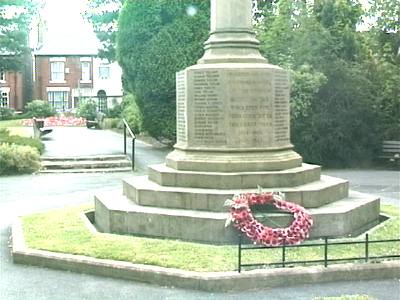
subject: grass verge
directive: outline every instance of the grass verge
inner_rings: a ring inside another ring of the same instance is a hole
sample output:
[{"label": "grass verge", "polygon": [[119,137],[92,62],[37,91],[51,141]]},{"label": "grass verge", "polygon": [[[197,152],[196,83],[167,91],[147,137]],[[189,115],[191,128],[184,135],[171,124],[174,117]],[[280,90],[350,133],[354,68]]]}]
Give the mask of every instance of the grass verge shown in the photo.
[{"label": "grass verge", "polygon": [[[158,239],[100,233],[92,234],[86,226],[82,218],[82,213],[93,209],[92,205],[87,205],[24,216],[22,219],[24,235],[28,247],[48,251],[83,255],[98,258],[124,261],[141,264],[146,264],[179,269],[204,272],[223,271],[234,271],[237,267],[237,247],[226,245],[220,246],[194,243],[175,240]],[[370,240],[399,238],[400,226],[400,212],[397,207],[385,205],[382,208],[382,212],[393,217],[377,228],[370,234]],[[268,250],[254,250],[243,258],[245,263],[254,263],[258,262],[267,263],[279,261],[281,253],[281,249],[272,249]],[[322,248],[304,248],[287,250],[288,260],[320,259],[323,255]],[[337,258],[363,256],[364,247],[357,245],[344,245],[335,247],[330,253],[330,258]],[[372,244],[370,248],[370,255],[385,255],[396,254],[397,247],[384,244]],[[348,240],[357,240],[356,237]]]},{"label": "grass verge", "polygon": [[21,119],[17,119],[15,120],[6,120],[0,121],[0,129],[5,128],[9,131],[10,135],[16,135],[26,137],[32,137],[33,133],[33,131],[32,127],[27,127],[22,125],[23,120]]},{"label": "grass verge", "polygon": [[12,120],[4,120],[0,121],[0,128],[17,127],[21,127],[23,126],[22,123],[23,120],[19,119],[16,119]]}]

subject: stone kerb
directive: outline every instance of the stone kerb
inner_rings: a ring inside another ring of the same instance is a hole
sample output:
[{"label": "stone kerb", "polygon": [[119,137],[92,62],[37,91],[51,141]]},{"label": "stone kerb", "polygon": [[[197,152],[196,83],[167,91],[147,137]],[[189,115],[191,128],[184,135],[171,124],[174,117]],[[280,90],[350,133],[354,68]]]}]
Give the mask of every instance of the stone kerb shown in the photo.
[{"label": "stone kerb", "polygon": [[327,268],[321,266],[307,267],[264,269],[241,272],[197,272],[118,261],[94,258],[85,256],[60,253],[31,249],[26,246],[20,219],[12,225],[12,234],[13,240],[12,255],[14,263],[24,264],[95,275],[131,280],[159,285],[216,292],[241,291],[255,289],[262,289],[276,287],[283,287],[291,285],[319,283],[349,280],[364,280],[398,278],[400,271],[400,261],[388,261],[379,263],[349,264],[332,265]]}]

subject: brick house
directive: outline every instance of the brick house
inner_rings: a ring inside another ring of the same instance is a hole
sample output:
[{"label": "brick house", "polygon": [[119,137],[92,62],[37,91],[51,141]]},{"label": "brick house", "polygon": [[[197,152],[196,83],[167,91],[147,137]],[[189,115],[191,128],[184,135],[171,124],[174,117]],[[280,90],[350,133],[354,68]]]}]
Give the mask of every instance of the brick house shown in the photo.
[{"label": "brick house", "polygon": [[0,107],[5,107],[13,109],[17,111],[22,111],[27,102],[31,100],[32,96],[32,75],[31,68],[32,64],[29,56],[28,55],[25,65],[23,69],[19,71],[4,71],[0,72]]},{"label": "brick house", "polygon": [[69,49],[69,46],[63,47],[44,47],[36,51],[34,55],[34,90],[35,98],[48,101],[57,111],[68,111],[77,108],[81,99],[86,99],[91,98],[97,100],[101,110],[110,105],[110,101],[114,99],[121,100],[123,95],[122,91],[121,70],[117,63],[111,64],[98,58],[96,49]]}]

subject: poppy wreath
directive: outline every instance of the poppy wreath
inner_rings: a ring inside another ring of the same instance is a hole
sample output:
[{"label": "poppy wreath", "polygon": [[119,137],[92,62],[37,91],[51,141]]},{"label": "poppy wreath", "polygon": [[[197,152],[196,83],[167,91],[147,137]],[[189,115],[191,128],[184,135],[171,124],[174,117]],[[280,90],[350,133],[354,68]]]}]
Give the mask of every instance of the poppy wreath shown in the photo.
[{"label": "poppy wreath", "polygon": [[[262,193],[247,193],[235,195],[232,200],[228,199],[224,204],[230,207],[230,215],[227,221],[227,227],[232,221],[234,227],[246,234],[249,239],[255,243],[267,246],[292,245],[300,243],[309,237],[309,233],[313,223],[311,216],[303,207],[294,203],[283,200],[282,194],[267,192]],[[251,206],[256,205],[264,205],[271,204],[281,210],[293,213],[294,219],[290,226],[286,228],[271,228],[264,225],[255,219],[251,210]]]}]

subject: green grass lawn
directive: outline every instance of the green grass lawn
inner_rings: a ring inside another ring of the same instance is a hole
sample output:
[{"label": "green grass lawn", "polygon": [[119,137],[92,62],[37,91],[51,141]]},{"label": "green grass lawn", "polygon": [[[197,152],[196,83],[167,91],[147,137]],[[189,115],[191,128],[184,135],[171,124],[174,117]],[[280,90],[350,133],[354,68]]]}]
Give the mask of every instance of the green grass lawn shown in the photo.
[{"label": "green grass lawn", "polygon": [[3,128],[7,128],[10,133],[10,135],[17,135],[27,137],[32,137],[33,135],[33,131],[32,127],[27,127],[22,125],[23,120],[19,119],[17,120],[10,120],[0,121],[0,129]]},{"label": "green grass lawn", "polygon": [[[145,264],[203,272],[210,271],[232,271],[237,269],[237,246],[224,245],[220,246],[194,243],[175,240],[158,239],[99,233],[94,234],[90,232],[82,218],[82,212],[93,210],[92,205],[86,205],[30,215],[22,217],[23,229],[27,245],[31,248],[66,253],[84,255],[97,258],[118,260],[141,264]],[[370,233],[370,240],[400,238],[400,213],[398,207],[382,206],[382,212],[391,216],[390,219]],[[243,263],[269,263],[279,261],[281,254],[281,249],[271,249],[269,250],[260,250],[248,251],[243,258]],[[287,249],[288,260],[323,259],[323,248],[315,248]],[[347,246],[336,246],[329,252],[331,258],[362,256],[364,252],[363,245],[349,245]],[[396,254],[398,247],[379,244],[372,244],[370,248],[370,256]],[[358,240],[356,238],[347,240]]]},{"label": "green grass lawn", "polygon": [[6,120],[0,121],[0,128],[15,127],[21,127],[23,126],[22,123],[23,120],[19,119],[15,120]]}]

